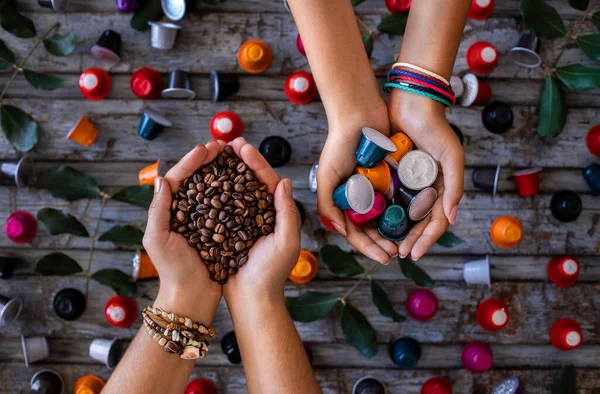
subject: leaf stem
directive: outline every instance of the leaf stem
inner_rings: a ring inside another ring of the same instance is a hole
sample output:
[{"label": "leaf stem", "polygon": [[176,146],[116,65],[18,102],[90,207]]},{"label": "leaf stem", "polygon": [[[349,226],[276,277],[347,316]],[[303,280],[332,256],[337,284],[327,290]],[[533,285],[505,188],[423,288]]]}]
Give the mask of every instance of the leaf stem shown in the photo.
[{"label": "leaf stem", "polygon": [[103,196],[99,213],[98,218],[94,232],[91,238],[92,242],[90,248],[90,252],[86,272],[89,274],[86,278],[86,291],[85,295],[87,300],[89,293],[89,284],[91,276],[91,267],[96,244],[99,227],[103,212],[108,198]]},{"label": "leaf stem", "polygon": [[356,282],[354,286],[343,295],[340,299],[340,300],[345,306],[345,301],[348,296],[362,283],[364,279],[368,277],[371,278],[370,273],[381,264],[377,262],[375,262],[371,267],[366,270],[360,279]]}]

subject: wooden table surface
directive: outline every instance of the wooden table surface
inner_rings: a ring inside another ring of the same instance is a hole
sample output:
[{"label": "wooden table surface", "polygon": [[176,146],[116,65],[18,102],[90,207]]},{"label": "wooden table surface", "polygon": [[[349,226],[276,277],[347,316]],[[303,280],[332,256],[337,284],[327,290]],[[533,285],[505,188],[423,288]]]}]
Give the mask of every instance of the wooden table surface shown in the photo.
[{"label": "wooden table surface", "polygon": [[[578,369],[579,393],[600,393],[600,285],[599,198],[591,196],[580,172],[595,159],[585,148],[585,134],[600,116],[600,91],[568,93],[569,113],[564,133],[554,141],[545,141],[536,134],[537,104],[543,71],[518,68],[504,54],[516,43],[521,30],[517,0],[498,0],[492,19],[467,24],[455,66],[456,75],[468,71],[464,56],[471,42],[489,40],[501,53],[498,69],[486,77],[497,99],[511,104],[515,118],[514,127],[504,135],[490,134],[481,124],[481,107],[449,109],[448,120],[464,130],[466,158],[465,191],[458,222],[452,230],[467,242],[451,250],[436,246],[418,262],[438,281],[434,290],[440,301],[439,312],[432,321],[395,323],[380,316],[370,299],[369,286],[361,285],[349,300],[364,313],[378,333],[379,353],[372,359],[365,358],[345,342],[339,326],[339,309],[320,322],[296,324],[302,338],[313,347],[315,373],[325,393],[349,393],[355,380],[369,373],[385,381],[389,393],[418,393],[423,382],[431,376],[443,375],[452,382],[455,393],[490,393],[492,387],[505,377],[519,375],[526,394],[549,393],[553,378],[562,365],[573,363]],[[215,7],[199,3],[199,10],[186,18],[175,49],[164,53],[150,48],[149,35],[129,28],[130,14],[117,14],[113,0],[71,0],[69,13],[60,15],[39,7],[36,0],[18,0],[18,5],[42,32],[58,20],[62,32],[74,31],[79,39],[75,55],[65,58],[52,57],[39,48],[27,65],[35,70],[62,74],[70,79],[67,87],[53,92],[34,91],[20,76],[10,87],[7,101],[31,113],[41,126],[41,139],[32,154],[41,170],[67,164],[94,177],[105,191],[137,183],[137,171],[159,158],[174,162],[193,146],[208,139],[208,121],[213,114],[226,108],[237,112],[244,120],[244,136],[255,145],[271,134],[286,137],[293,147],[292,161],[278,172],[293,179],[295,198],[303,203],[308,213],[302,236],[303,247],[316,252],[326,242],[351,250],[341,236],[325,230],[317,217],[315,195],[308,190],[308,170],[318,158],[326,136],[327,119],[320,102],[296,107],[283,94],[283,81],[290,72],[308,68],[307,60],[295,50],[296,26],[280,0],[229,0]],[[77,378],[90,372],[107,379],[111,372],[87,356],[90,340],[101,337],[133,338],[141,320],[129,329],[112,328],[103,317],[103,307],[114,291],[93,282],[86,312],[72,323],[56,317],[51,306],[54,295],[63,287],[85,288],[85,277],[40,277],[33,272],[37,259],[52,250],[64,251],[80,262],[86,262],[90,240],[66,236],[50,236],[42,227],[33,243],[17,247],[1,232],[0,249],[20,254],[26,261],[10,280],[0,281],[0,294],[22,297],[25,307],[20,323],[0,329],[0,393],[26,393],[33,372],[48,366],[62,373],[70,393]],[[142,67],[153,67],[164,73],[176,68],[190,71],[197,98],[193,101],[158,100],[152,104],[164,112],[175,124],[152,143],[141,139],[136,132],[143,102],[135,98],[128,85],[131,72]],[[78,75],[87,68],[100,65],[87,51],[107,27],[122,33],[122,62],[110,68],[114,87],[108,98],[98,103],[84,100],[77,87]],[[100,201],[65,202],[39,190],[0,186],[0,221],[16,210],[35,212],[44,207],[63,209],[80,218],[89,229],[97,220]],[[221,394],[246,393],[243,368],[229,364],[216,343],[208,358],[198,363],[193,374],[215,380]],[[240,44],[249,39],[263,39],[273,48],[273,63],[265,73],[255,76],[244,73],[237,64],[236,54]],[[485,333],[475,322],[476,305],[492,295],[506,301],[512,317],[507,327],[498,333]],[[388,358],[386,344],[402,335],[410,335],[423,343],[423,356],[416,371],[400,371]],[[489,226],[495,217],[512,214],[522,220],[525,236],[518,248],[498,250],[489,239]],[[561,253],[576,256],[582,265],[578,284],[562,290],[548,282],[545,268],[550,257]],[[473,338],[490,342],[495,356],[493,370],[475,376],[461,368],[460,349]],[[566,317],[579,321],[585,343],[576,351],[560,352],[550,345],[548,331],[555,320]],[[553,193],[566,188],[580,193],[584,209],[578,220],[562,225],[550,215],[549,203]],[[416,286],[404,279],[396,262],[376,270],[372,275],[383,282],[395,307],[403,313],[406,294]],[[209,70],[240,73],[241,89],[230,101],[213,105],[209,100]],[[105,207],[100,232],[120,223],[145,227],[145,210],[112,201]],[[542,193],[530,198],[518,197],[510,170],[531,165],[543,166]],[[323,266],[315,280],[308,285],[287,284],[286,294],[295,295],[309,289],[342,295],[355,281],[334,278]],[[129,272],[134,249],[116,248],[110,243],[99,243],[92,269],[113,267]],[[467,287],[462,280],[462,264],[489,253],[493,287]],[[47,335],[51,354],[45,362],[24,367],[19,335]],[[381,81],[399,49],[400,37],[377,36],[371,63]],[[499,194],[494,197],[477,191],[470,180],[473,167],[501,164]],[[97,141],[86,149],[63,138],[83,113],[101,130]],[[586,60],[578,48],[560,39],[543,43],[541,56],[549,62],[565,46],[560,65]],[[387,12],[383,0],[369,0],[355,9],[360,18],[373,29]],[[136,299],[140,307],[150,303],[157,291],[157,281],[139,283]],[[0,32],[0,37],[21,59],[32,43]],[[223,302],[214,321],[220,337],[233,328],[230,318]],[[564,0],[550,0],[565,19],[574,20],[579,16]],[[0,138],[0,159],[19,157],[4,138]],[[0,73],[0,86],[8,80],[9,73]],[[371,261],[358,257],[365,266]]]}]

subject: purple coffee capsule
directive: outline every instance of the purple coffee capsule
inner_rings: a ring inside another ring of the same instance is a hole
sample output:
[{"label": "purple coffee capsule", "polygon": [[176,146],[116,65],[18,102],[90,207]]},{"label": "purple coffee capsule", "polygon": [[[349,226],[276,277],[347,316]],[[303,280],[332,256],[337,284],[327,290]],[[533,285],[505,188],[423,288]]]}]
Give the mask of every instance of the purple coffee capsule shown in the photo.
[{"label": "purple coffee capsule", "polygon": [[141,3],[140,0],[116,0],[116,4],[118,12],[133,12],[137,11],[140,7]]}]

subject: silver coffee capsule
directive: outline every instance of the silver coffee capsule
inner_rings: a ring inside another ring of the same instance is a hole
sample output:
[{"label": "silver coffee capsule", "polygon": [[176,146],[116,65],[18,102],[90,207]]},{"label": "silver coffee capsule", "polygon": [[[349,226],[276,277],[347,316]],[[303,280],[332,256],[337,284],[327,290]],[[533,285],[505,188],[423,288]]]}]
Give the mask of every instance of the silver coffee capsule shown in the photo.
[{"label": "silver coffee capsule", "polygon": [[317,191],[317,180],[318,162],[317,162],[312,165],[309,175],[309,187],[311,191],[311,192],[316,193]]}]

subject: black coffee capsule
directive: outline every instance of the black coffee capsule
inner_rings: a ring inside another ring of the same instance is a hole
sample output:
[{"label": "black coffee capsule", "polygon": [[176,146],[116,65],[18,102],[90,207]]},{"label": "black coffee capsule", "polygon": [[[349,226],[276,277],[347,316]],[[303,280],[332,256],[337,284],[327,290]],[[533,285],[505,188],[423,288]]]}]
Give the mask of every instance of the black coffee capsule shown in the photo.
[{"label": "black coffee capsule", "polygon": [[472,181],[475,187],[481,190],[489,193],[496,194],[500,171],[500,165],[495,166],[475,168],[472,174]]},{"label": "black coffee capsule", "polygon": [[84,295],[78,289],[68,288],[58,292],[54,298],[53,305],[55,313],[60,317],[66,320],[74,320],[80,317],[86,309],[86,300]]},{"label": "black coffee capsule", "polygon": [[556,219],[562,222],[570,222],[576,220],[579,216],[582,210],[582,202],[577,193],[569,190],[564,190],[557,193],[552,197],[551,204],[551,212]]},{"label": "black coffee capsule", "polygon": [[513,114],[511,108],[506,103],[500,102],[493,102],[485,106],[482,112],[482,121],[486,129],[497,134],[502,134],[508,131],[513,126]]},{"label": "black coffee capsule", "polygon": [[291,146],[287,140],[278,136],[271,136],[264,139],[261,143],[259,147],[260,152],[271,166],[275,168],[285,165],[289,160],[291,156]]},{"label": "black coffee capsule", "polygon": [[232,331],[228,333],[222,338],[221,342],[221,346],[222,350],[232,364],[240,364],[242,360],[241,359],[241,355],[239,349],[235,332]]},{"label": "black coffee capsule", "polygon": [[306,213],[302,203],[296,200],[294,200],[296,204],[296,206],[299,212],[301,219],[301,224],[303,225],[305,221],[306,215]]},{"label": "black coffee capsule", "polygon": [[230,96],[236,94],[239,90],[240,87],[239,78],[237,75],[229,74],[219,74],[216,70],[212,69],[210,75],[210,97],[213,102],[222,101],[226,99]]},{"label": "black coffee capsule", "polygon": [[121,44],[122,42],[121,35],[113,30],[105,30],[102,34],[95,45],[90,50],[93,57],[101,61],[120,62]]}]

